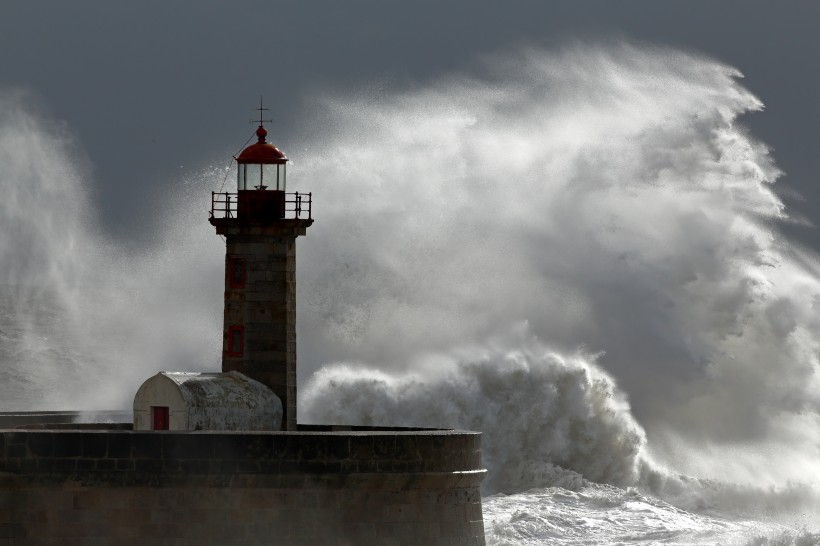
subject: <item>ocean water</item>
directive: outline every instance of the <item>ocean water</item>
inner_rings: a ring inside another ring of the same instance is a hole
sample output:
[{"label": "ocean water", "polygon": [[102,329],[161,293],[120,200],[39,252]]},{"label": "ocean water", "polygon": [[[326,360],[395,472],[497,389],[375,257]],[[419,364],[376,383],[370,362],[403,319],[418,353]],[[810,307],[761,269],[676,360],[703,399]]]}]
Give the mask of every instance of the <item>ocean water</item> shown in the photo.
[{"label": "ocean water", "polygon": [[737,517],[730,518],[683,510],[656,498],[632,489],[627,490],[599,484],[591,484],[577,491],[557,487],[537,489],[511,495],[500,494],[484,498],[484,517],[487,545],[542,545],[642,544],[784,546],[789,545],[802,546],[817,545],[820,535],[807,530],[760,519]]},{"label": "ocean water", "polygon": [[[291,189],[314,192],[316,221],[298,247],[299,421],[455,427],[483,431],[485,526],[488,544],[820,544],[820,377],[818,373],[820,277],[817,256],[784,237],[778,227],[792,220],[778,192],[779,171],[769,149],[743,126],[743,119],[764,107],[734,68],[695,54],[644,45],[611,43],[502,53],[465,72],[399,91],[378,83],[351,95],[312,96],[300,142],[275,142],[291,156]],[[208,198],[225,178],[224,157],[180,177],[145,215],[153,231],[144,246],[119,244],[98,227],[89,164],[70,128],[39,113],[24,94],[0,94],[0,273],[3,285],[0,309],[0,410],[128,408],[140,382],[160,370],[218,370],[220,363],[223,245],[207,222]]]}]

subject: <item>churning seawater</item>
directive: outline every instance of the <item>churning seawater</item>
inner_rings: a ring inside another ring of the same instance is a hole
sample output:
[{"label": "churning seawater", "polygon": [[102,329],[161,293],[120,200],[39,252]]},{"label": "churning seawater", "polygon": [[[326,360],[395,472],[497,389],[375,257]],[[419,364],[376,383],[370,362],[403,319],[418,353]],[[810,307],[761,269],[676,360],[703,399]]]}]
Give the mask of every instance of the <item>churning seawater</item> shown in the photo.
[{"label": "churning seawater", "polygon": [[[491,57],[474,74],[451,76],[411,90],[368,89],[355,96],[316,96],[300,142],[279,144],[294,161],[289,178],[294,190],[314,192],[316,222],[298,248],[300,421],[456,427],[483,431],[483,457],[489,472],[485,485],[485,524],[489,544],[819,544],[820,418],[818,372],[820,276],[815,255],[789,243],[776,228],[789,218],[772,185],[780,174],[768,152],[737,120],[763,104],[740,84],[737,70],[709,59],[667,49],[613,43]],[[209,192],[222,184],[223,168],[203,169],[175,183],[156,217],[154,242],[143,249],[123,249],[97,230],[85,171],[70,132],[32,113],[24,96],[0,96],[1,273],[6,286],[0,324],[0,354],[6,378],[0,386],[0,410],[127,408],[140,381],[161,369],[219,369],[223,246],[206,221]]]}]

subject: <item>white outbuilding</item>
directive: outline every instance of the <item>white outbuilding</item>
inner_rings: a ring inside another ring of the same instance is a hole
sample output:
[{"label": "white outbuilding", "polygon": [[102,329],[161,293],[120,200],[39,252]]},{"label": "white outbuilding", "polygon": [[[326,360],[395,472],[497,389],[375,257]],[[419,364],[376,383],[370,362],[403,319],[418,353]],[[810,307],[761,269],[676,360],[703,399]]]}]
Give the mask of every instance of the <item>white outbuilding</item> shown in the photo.
[{"label": "white outbuilding", "polygon": [[281,429],[282,413],[282,401],[266,386],[236,371],[220,373],[161,372],[145,381],[135,395],[133,408],[134,430],[148,430],[277,431]]}]

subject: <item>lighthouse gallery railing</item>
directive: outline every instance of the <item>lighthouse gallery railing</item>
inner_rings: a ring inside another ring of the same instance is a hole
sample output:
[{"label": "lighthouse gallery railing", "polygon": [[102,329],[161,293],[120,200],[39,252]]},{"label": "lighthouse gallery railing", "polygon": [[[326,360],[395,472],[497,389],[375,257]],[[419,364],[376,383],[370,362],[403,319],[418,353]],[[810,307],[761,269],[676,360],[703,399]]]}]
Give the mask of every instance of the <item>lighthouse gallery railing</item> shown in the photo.
[{"label": "lighthouse gallery railing", "polygon": [[[295,192],[285,194],[285,219],[312,219],[312,193],[303,193]],[[212,202],[210,214],[211,218],[237,218],[238,193],[226,193],[212,192]]]}]

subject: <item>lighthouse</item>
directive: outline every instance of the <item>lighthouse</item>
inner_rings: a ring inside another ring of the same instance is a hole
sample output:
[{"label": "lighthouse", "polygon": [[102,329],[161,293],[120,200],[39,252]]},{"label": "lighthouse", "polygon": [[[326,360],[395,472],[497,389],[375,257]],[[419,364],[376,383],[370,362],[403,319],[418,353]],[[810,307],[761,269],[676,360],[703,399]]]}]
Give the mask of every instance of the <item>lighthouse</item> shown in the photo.
[{"label": "lighthouse", "polygon": [[[295,241],[312,224],[311,193],[287,192],[287,157],[267,140],[267,131],[260,119],[255,142],[236,156],[237,184],[235,192],[213,192],[209,221],[226,241],[222,372],[160,371],[143,382],[133,399],[133,423],[64,423],[44,414],[0,416],[0,421],[36,424],[34,429],[0,430],[0,505],[10,498],[12,510],[0,511],[0,538],[5,530],[13,543],[53,543],[66,535],[113,544],[169,540],[221,545],[228,536],[240,543],[264,543],[276,536],[280,544],[423,544],[433,546],[485,543],[480,486],[486,472],[481,466],[481,433],[456,430],[296,423]],[[140,507],[122,516],[120,506]]]},{"label": "lighthouse", "polygon": [[267,140],[267,131],[260,116],[255,143],[248,146],[235,157],[237,172],[236,192],[213,192],[209,221],[226,241],[222,372],[239,372],[267,386],[280,398],[283,407],[282,430],[296,431],[296,403],[297,385],[296,362],[296,239],[313,223],[311,193],[287,192],[287,156]]}]

